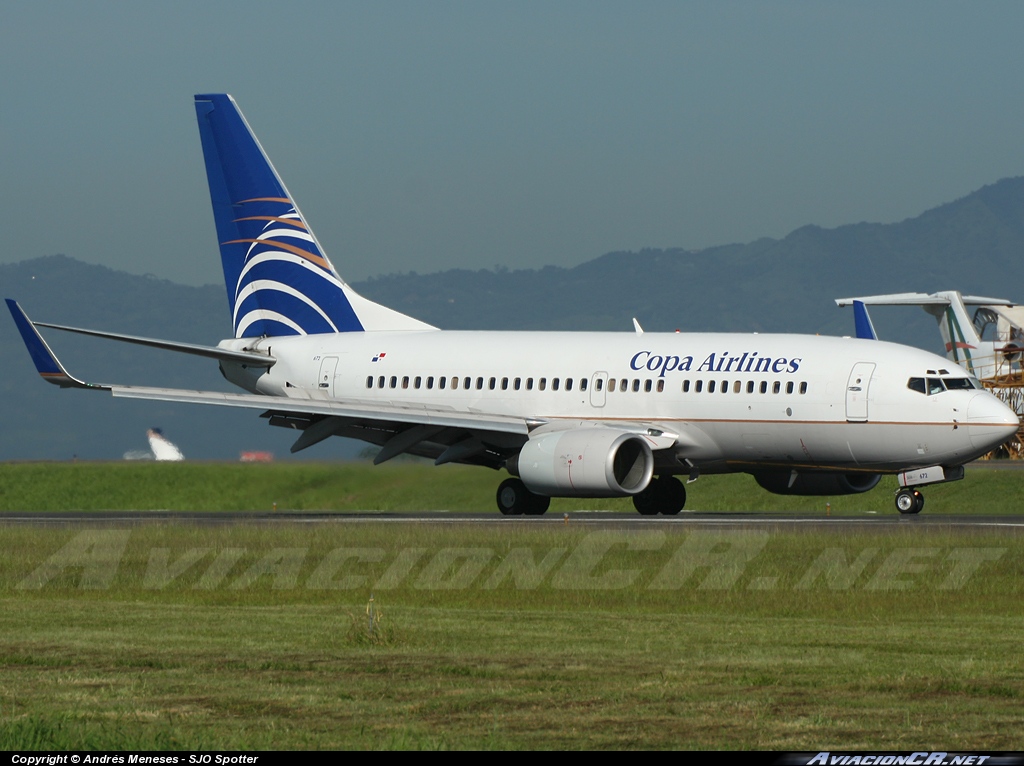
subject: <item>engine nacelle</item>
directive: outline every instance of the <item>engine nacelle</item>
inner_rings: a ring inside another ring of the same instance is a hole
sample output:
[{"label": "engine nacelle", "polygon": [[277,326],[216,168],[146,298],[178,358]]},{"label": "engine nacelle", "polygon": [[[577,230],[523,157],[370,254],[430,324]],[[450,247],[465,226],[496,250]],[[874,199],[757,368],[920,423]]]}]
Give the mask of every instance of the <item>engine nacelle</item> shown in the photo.
[{"label": "engine nacelle", "polygon": [[607,497],[635,495],[647,487],[653,475],[654,459],[650,445],[639,435],[601,427],[585,427],[541,434],[530,438],[520,451],[514,470],[529,490],[539,495],[569,497]]},{"label": "engine nacelle", "polygon": [[791,471],[770,471],[752,474],[759,485],[766,490],[775,494],[808,496],[815,495],[839,495],[863,493],[872,489],[879,483],[881,476],[877,474],[857,473],[799,472],[790,487]]}]

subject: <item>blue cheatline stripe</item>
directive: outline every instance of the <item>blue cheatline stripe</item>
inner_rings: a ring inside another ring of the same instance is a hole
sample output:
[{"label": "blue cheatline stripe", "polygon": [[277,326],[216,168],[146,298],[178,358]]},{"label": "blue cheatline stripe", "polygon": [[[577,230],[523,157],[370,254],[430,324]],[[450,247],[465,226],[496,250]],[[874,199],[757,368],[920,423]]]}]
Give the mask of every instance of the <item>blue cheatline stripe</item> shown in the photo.
[{"label": "blue cheatline stripe", "polygon": [[[261,310],[278,313],[305,329],[310,309],[302,300],[283,300],[281,292],[266,289],[247,294],[245,287],[257,279],[280,282],[305,295],[322,310],[339,331],[360,331],[364,329],[340,285],[340,279],[312,237],[305,221],[299,217],[291,197],[231,98],[225,94],[202,94],[194,98],[230,309],[233,316],[241,317],[244,312],[236,309],[236,295],[243,294]],[[281,323],[267,321],[244,330],[246,336],[266,334],[267,327],[286,328],[289,334],[296,332]],[[273,252],[273,259],[243,274],[248,262]],[[310,278],[309,269],[333,280]],[[270,232],[272,241],[257,241]],[[301,267],[293,262],[298,259],[302,261]]]}]

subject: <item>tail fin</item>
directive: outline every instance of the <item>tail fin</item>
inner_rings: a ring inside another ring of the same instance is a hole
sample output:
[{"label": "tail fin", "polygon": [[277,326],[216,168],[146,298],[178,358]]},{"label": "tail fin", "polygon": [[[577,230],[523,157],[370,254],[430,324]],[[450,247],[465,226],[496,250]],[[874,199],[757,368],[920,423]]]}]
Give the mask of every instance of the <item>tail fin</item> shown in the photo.
[{"label": "tail fin", "polygon": [[196,108],[235,338],[376,330],[426,330],[435,328],[362,298],[340,278],[235,103],[228,94],[195,95]]},{"label": "tail fin", "polygon": [[878,336],[864,302],[859,300],[854,300],[853,303],[855,319],[855,330],[857,338],[878,340]]}]

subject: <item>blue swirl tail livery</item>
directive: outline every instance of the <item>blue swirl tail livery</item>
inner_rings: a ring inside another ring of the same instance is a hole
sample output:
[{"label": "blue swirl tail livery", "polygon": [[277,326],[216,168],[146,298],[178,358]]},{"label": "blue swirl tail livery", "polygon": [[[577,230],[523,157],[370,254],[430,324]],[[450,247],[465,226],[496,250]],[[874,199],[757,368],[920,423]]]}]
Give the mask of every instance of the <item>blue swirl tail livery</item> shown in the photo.
[{"label": "blue swirl tail livery", "polygon": [[195,95],[195,104],[234,334],[237,339],[380,330],[404,331],[436,329],[428,325],[362,298],[341,279],[231,96],[224,94]]},{"label": "blue swirl tail livery", "polygon": [[[777,494],[834,496],[872,491],[884,473],[897,476],[896,506],[900,514],[920,513],[924,503],[921,486],[963,478],[963,465],[1015,436],[1019,417],[956,363],[979,344],[961,303],[988,299],[913,295],[864,297],[855,301],[858,339],[795,334],[643,332],[635,319],[633,332],[444,332],[359,296],[340,277],[230,95],[214,94],[194,97],[231,317],[231,336],[212,347],[35,322],[11,299],[7,304],[39,375],[57,386],[108,390],[114,397],[254,409],[284,433],[299,431],[290,451],[303,451],[332,436],[360,439],[380,448],[374,464],[408,453],[443,463],[463,463],[508,471],[495,494],[502,514],[543,515],[552,497],[630,497],[639,514],[676,515],[684,508],[688,484],[704,474],[748,472],[763,489]],[[89,384],[69,374],[40,335],[40,326],[212,358],[239,392]],[[922,304],[940,320],[953,359],[876,339],[865,305],[891,302]],[[1020,346],[1001,345],[997,351],[1019,370]],[[1007,307],[983,304],[981,319]]]}]

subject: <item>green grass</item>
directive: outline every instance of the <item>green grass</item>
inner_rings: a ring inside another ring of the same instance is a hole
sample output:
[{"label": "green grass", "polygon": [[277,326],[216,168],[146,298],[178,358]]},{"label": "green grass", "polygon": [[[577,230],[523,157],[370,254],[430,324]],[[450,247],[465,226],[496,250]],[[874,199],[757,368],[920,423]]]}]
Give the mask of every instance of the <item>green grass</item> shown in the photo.
[{"label": "green grass", "polygon": [[[1018,649],[1024,623],[1024,537],[1014,533],[900,525],[873,532],[593,532],[580,524],[473,526],[325,522],[316,524],[199,525],[176,523],[0,528],[0,749],[141,748],[540,748],[1007,749],[1024,748],[1024,655]],[[366,609],[371,592],[381,620],[371,636]]]},{"label": "green grass", "polygon": [[[282,463],[267,465],[168,463],[0,463],[0,511],[101,510],[269,511],[276,507],[280,511],[399,511],[444,510],[456,512],[495,512],[495,489],[506,474],[482,468],[449,465],[440,467],[411,463],[378,466],[356,463]],[[702,511],[760,511],[824,515],[827,502],[833,515],[893,514],[894,477],[885,477],[877,488],[865,494],[831,497],[793,497],[773,495],[762,489],[747,475],[706,476],[688,486],[687,508]],[[926,488],[926,513],[954,513],[1019,514],[1024,490],[1024,472],[993,470],[983,466],[970,466],[965,480]],[[628,499],[554,499],[549,514],[577,510],[610,510],[634,513]]]}]

